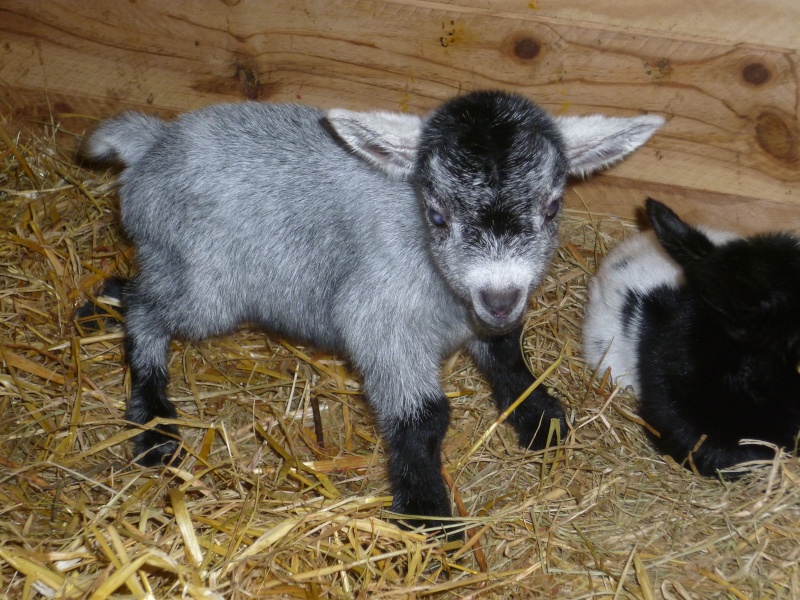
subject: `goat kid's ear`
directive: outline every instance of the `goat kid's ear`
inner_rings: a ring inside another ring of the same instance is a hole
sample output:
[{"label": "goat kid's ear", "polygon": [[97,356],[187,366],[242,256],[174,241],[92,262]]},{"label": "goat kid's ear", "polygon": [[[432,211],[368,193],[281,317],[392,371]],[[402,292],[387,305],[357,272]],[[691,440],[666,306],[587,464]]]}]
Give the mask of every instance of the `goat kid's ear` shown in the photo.
[{"label": "goat kid's ear", "polygon": [[711,241],[704,233],[681,220],[672,210],[662,203],[648,197],[646,204],[646,213],[660,243],[671,257],[687,270],[687,276],[698,267],[702,266],[715,247]]},{"label": "goat kid's ear", "polygon": [[422,128],[422,118],[415,115],[385,112],[356,112],[343,109],[332,109],[327,112],[326,119],[333,129],[351,150],[395,179],[402,179],[408,176],[413,168]]},{"label": "goat kid's ear", "polygon": [[629,118],[607,117],[600,114],[586,117],[572,116],[553,117],[566,144],[566,152],[570,165],[570,174],[574,176],[584,176],[608,166],[620,160],[646,142],[665,122],[662,117],[655,115],[645,115]]},{"label": "goat kid's ear", "polygon": [[749,288],[746,282],[740,282],[736,273],[731,273],[724,265],[716,264],[712,256],[715,246],[705,233],[685,223],[667,206],[649,197],[646,202],[646,212],[657,238],[667,253],[682,267],[684,275],[689,284],[708,306],[714,309],[722,324],[731,336],[738,339],[747,331],[743,326],[752,313],[747,301],[741,297],[741,290]]}]

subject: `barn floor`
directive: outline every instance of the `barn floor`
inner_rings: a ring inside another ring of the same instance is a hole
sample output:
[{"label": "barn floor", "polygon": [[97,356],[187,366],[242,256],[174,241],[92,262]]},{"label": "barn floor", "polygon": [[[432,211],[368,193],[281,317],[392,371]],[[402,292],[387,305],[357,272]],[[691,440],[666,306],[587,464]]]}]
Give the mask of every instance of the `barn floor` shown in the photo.
[{"label": "barn floor", "polygon": [[[534,454],[519,450],[509,427],[485,436],[496,417],[486,386],[465,357],[455,356],[444,366],[443,381],[453,405],[453,423],[445,443],[445,466],[468,531],[468,544],[457,550],[390,524],[383,451],[353,375],[342,361],[250,330],[200,344],[172,344],[170,394],[181,410],[179,422],[190,457],[180,468],[149,470],[130,465],[130,431],[122,421],[128,381],[122,359],[122,335],[118,327],[80,333],[73,320],[74,311],[108,274],[130,272],[133,250],[119,232],[112,174],[78,169],[49,124],[0,151],[0,352],[0,597],[13,598],[189,597],[194,598],[409,598],[431,596],[446,598],[800,598],[800,460],[783,456],[733,483],[700,478],[657,455],[647,443],[631,396],[595,382],[579,356],[579,329],[587,279],[598,257],[634,226],[619,221],[570,211],[562,221],[563,243],[555,263],[528,311],[524,351],[537,375],[560,360],[546,382],[568,405],[572,429],[558,447]],[[318,437],[312,402],[317,400],[323,439]]]}]

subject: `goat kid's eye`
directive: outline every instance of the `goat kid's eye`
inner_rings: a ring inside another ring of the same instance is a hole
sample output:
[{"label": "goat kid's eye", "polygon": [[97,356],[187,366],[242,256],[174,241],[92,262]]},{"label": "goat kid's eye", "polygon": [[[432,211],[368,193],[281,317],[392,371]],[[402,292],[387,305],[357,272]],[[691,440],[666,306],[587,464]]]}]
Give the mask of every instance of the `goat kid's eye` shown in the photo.
[{"label": "goat kid's eye", "polygon": [[429,208],[428,213],[428,217],[430,222],[435,226],[439,228],[443,228],[447,226],[447,221],[439,212],[432,208]]},{"label": "goat kid's eye", "polygon": [[560,209],[561,203],[561,199],[557,199],[549,202],[545,209],[545,220],[549,221],[555,218],[558,213]]}]

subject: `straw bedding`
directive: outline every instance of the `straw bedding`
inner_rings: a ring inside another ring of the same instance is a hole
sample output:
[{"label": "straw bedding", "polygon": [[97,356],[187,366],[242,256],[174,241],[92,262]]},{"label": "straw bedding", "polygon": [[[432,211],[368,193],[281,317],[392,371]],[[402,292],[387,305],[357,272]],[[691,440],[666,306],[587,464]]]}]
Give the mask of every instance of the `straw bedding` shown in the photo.
[{"label": "straw bedding", "polygon": [[130,465],[130,430],[123,420],[128,381],[122,358],[122,332],[113,324],[92,331],[74,322],[74,313],[106,275],[132,271],[133,250],[119,231],[112,174],[78,169],[68,151],[70,135],[47,123],[0,146],[0,351],[0,595],[9,598],[189,597],[194,598],[457,598],[800,598],[800,463],[784,454],[734,483],[701,478],[654,453],[637,421],[635,399],[605,382],[594,382],[578,352],[587,277],[606,250],[634,228],[630,223],[568,211],[562,222],[562,246],[548,277],[530,304],[523,347],[536,375],[557,364],[545,381],[567,404],[573,430],[555,448],[534,454],[518,449],[511,428],[491,429],[496,418],[487,387],[464,356],[456,355],[444,365],[443,384],[453,403],[453,421],[445,443],[444,463],[469,541],[461,549],[394,526],[387,511],[390,501],[381,446],[354,374],[341,359],[251,330],[197,344],[173,343],[170,362],[171,394],[180,410],[179,423],[190,457],[180,468],[146,469]]}]

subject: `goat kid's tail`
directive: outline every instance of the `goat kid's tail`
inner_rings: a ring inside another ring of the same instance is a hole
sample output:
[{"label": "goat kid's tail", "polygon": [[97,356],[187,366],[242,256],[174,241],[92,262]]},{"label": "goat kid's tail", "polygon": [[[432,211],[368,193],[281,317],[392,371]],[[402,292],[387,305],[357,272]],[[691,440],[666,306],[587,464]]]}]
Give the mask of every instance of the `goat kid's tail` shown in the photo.
[{"label": "goat kid's tail", "polygon": [[137,112],[128,112],[116,117],[104,121],[83,140],[80,154],[92,160],[102,162],[120,162],[127,166],[134,164],[146,155],[167,126],[166,122],[160,119]]}]

